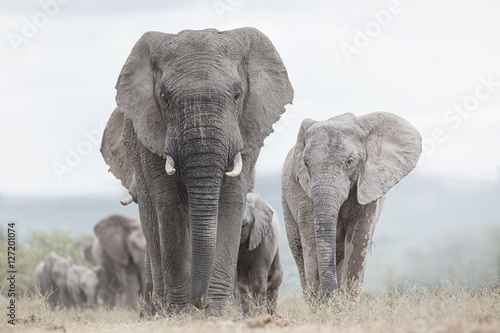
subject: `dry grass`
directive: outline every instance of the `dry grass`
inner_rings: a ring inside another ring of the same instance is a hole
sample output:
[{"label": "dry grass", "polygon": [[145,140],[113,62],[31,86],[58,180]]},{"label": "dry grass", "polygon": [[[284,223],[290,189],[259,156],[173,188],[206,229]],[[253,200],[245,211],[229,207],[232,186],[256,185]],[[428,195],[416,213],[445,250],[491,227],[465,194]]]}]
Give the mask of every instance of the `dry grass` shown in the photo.
[{"label": "dry grass", "polygon": [[[0,332],[168,332],[190,333],[195,332],[211,333],[220,332],[348,332],[356,333],[363,332],[411,332],[460,333],[464,332],[483,333],[500,332],[500,287],[471,290],[449,286],[435,291],[422,287],[414,287],[401,291],[377,295],[362,295],[358,301],[340,299],[325,305],[308,305],[302,296],[290,297],[280,302],[278,308],[279,316],[263,316],[245,319],[217,318],[202,318],[199,314],[142,320],[134,313],[123,310],[50,310],[39,296],[17,300],[17,321],[15,327],[5,324],[5,318],[0,325]],[[2,296],[0,300],[1,308],[5,310],[8,300]]]}]

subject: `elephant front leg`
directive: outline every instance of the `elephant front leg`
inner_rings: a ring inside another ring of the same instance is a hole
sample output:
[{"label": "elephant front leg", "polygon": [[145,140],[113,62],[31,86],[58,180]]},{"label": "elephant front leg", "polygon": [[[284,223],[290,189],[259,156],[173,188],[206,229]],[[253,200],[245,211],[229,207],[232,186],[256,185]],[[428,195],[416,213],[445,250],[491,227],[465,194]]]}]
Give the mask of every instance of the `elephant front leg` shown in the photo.
[{"label": "elephant front leg", "polygon": [[127,284],[126,288],[124,292],[126,306],[127,308],[136,311],[139,306],[140,279],[138,278],[137,267],[130,265],[127,268]]},{"label": "elephant front leg", "polygon": [[357,296],[361,290],[368,254],[370,248],[375,227],[383,206],[384,199],[383,196],[380,200],[363,206],[352,217],[351,223],[348,223],[346,232],[345,253],[345,258],[347,266],[347,286],[346,291],[350,292],[353,296]]},{"label": "elephant front leg", "polygon": [[246,197],[245,187],[238,184],[235,179],[226,180],[226,184],[222,187],[220,195],[217,231],[217,237],[214,261],[208,293],[210,303],[207,309],[207,314],[217,316],[222,314],[224,307],[234,305],[233,292],[234,281],[236,274],[236,266],[240,242],[242,216]]},{"label": "elephant front leg", "polygon": [[267,284],[268,272],[263,270],[256,270],[249,273],[252,302],[251,301],[250,314],[254,315],[267,313]]},{"label": "elephant front leg", "polygon": [[191,256],[191,237],[190,233],[188,208],[175,190],[171,190],[161,207],[158,208],[159,214],[159,226],[161,250],[161,264],[166,294],[166,306],[172,310],[177,311],[187,308],[191,305],[190,284],[191,278],[190,274],[191,270],[190,260]]},{"label": "elephant front leg", "polygon": [[267,313],[273,316],[276,312],[278,297],[279,288],[282,282],[283,278],[283,270],[280,258],[280,252],[279,247],[270,268],[270,274],[269,278],[267,282]]},{"label": "elephant front leg", "polygon": [[148,314],[152,314],[154,310],[153,305],[153,301],[152,297],[153,293],[153,277],[152,273],[151,260],[148,246],[146,246],[145,261],[145,280],[144,289],[145,287],[144,296],[145,308],[141,310],[140,316],[141,318]]},{"label": "elephant front leg", "polygon": [[240,288],[239,289],[240,299],[241,305],[241,309],[246,316],[250,315],[251,291],[243,287],[242,287]]},{"label": "elephant front leg", "polygon": [[142,193],[141,191],[139,199],[139,211],[143,233],[146,241],[150,262],[150,274],[146,282],[146,293],[150,293],[146,298],[151,298],[147,304],[151,311],[151,315],[155,310],[157,302],[158,303],[162,304],[164,300],[164,287],[163,276],[161,268],[161,252],[159,230],[155,209],[148,193]]},{"label": "elephant front leg", "polygon": [[282,202],[284,218],[286,233],[290,249],[297,266],[302,289],[305,293],[307,289],[307,285],[306,281],[304,263],[303,252],[300,233],[299,228],[295,220],[285,199],[283,199]]},{"label": "elephant front leg", "polygon": [[[244,315],[255,315],[267,312],[267,306],[266,302],[267,294],[267,285],[268,272],[264,269],[253,269],[252,271],[246,272],[244,274],[240,280],[240,289],[242,308]],[[258,262],[253,262],[254,266],[262,265]]]},{"label": "elephant front leg", "polygon": [[313,209],[311,200],[303,200],[298,210],[298,222],[300,233],[300,239],[303,253],[305,281],[302,285],[304,293],[307,299],[314,298],[319,295],[320,289],[320,285],[318,263],[316,239],[314,220],[312,213]]}]

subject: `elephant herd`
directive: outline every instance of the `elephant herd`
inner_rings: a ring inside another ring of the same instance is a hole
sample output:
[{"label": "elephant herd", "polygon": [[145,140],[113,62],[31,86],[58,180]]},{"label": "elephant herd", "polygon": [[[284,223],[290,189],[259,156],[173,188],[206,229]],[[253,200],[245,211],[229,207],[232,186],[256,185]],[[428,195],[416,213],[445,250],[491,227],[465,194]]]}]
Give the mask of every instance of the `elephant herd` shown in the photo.
[{"label": "elephant herd", "polygon": [[95,225],[94,230],[97,237],[84,250],[85,258],[91,267],[74,264],[71,259],[65,258],[52,251],[36,266],[34,275],[36,286],[43,295],[47,295],[47,301],[52,306],[71,307],[95,307],[100,303],[108,307],[120,306],[132,309],[138,309],[140,296],[144,294],[146,245],[139,220],[118,215],[113,215],[105,218]]},{"label": "elephant herd", "polygon": [[[177,34],[147,32],[135,44],[119,75],[116,86],[117,107],[110,116],[102,138],[101,152],[111,171],[128,190],[130,195],[122,204],[134,202],[138,205],[146,252],[146,274],[140,274],[141,291],[151,312],[159,307],[175,313],[196,306],[209,315],[219,315],[236,301],[247,313],[254,305],[272,314],[276,309],[277,294],[283,276],[279,248],[279,225],[275,211],[258,195],[252,193],[255,177],[255,165],[265,138],[273,131],[272,126],[285,110],[285,105],[292,103],[294,92],[281,57],[269,39],[255,28],[242,28],[228,31],[206,30],[184,30]],[[421,152],[421,136],[412,125],[395,114],[378,112],[358,117],[352,114],[337,115],[325,121],[303,120],[296,141],[285,161],[282,173],[282,202],[287,238],[298,269],[305,297],[326,300],[344,291],[356,296],[362,283],[368,252],[376,223],[381,213],[385,193],[415,167]],[[123,255],[110,279],[122,287],[124,278],[115,271],[128,272],[124,263],[136,262],[131,254],[128,259],[120,251],[108,254],[111,259]],[[95,267],[110,267],[102,261],[94,261]],[[119,237],[114,232],[108,237]]]},{"label": "elephant herd", "polygon": [[[40,292],[47,297],[50,306],[94,308],[101,304],[109,308],[123,307],[135,310],[139,308],[141,297],[145,297],[146,273],[151,274],[151,270],[146,263],[146,244],[139,220],[119,215],[111,215],[101,220],[94,228],[96,238],[84,250],[85,259],[93,268],[75,264],[71,259],[65,258],[52,251],[35,268],[35,283]],[[279,257],[279,222],[275,210],[257,194],[248,192],[242,225],[238,262],[238,274],[235,280],[234,293],[242,310],[246,313],[250,313],[252,307],[268,305],[266,309],[271,313],[275,312],[279,287],[283,276],[283,271]]]}]

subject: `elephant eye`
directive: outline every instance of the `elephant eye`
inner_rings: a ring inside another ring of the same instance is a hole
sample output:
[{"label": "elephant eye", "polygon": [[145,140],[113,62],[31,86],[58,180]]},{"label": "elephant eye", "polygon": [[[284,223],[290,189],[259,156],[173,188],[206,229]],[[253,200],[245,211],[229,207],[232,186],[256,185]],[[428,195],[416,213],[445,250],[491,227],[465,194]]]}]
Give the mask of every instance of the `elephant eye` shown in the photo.
[{"label": "elephant eye", "polygon": [[236,104],[238,103],[241,96],[241,92],[238,92],[234,94],[233,99],[234,103]]},{"label": "elephant eye", "polygon": [[170,105],[170,100],[163,92],[162,94],[161,92],[160,97],[164,102],[167,107],[171,106]]},{"label": "elephant eye", "polygon": [[353,157],[349,157],[349,158],[346,162],[346,166],[348,169],[352,167],[354,164],[354,159]]}]

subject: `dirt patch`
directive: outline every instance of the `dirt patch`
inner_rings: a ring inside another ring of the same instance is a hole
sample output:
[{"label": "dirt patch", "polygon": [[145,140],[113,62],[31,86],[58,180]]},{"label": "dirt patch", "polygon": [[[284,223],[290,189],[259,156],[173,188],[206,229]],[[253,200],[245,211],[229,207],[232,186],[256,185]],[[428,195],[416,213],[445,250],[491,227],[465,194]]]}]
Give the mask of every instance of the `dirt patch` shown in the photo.
[{"label": "dirt patch", "polygon": [[56,331],[67,332],[66,328],[63,326],[61,325],[49,324],[45,326],[45,329],[49,331]]},{"label": "dirt patch", "polygon": [[265,315],[267,316],[262,316],[248,319],[244,321],[245,326],[252,329],[257,328],[280,328],[300,325],[297,321],[277,315]]},{"label": "dirt patch", "polygon": [[17,319],[17,322],[22,324],[31,323],[33,324],[41,322],[41,318],[38,314],[34,313],[33,313],[25,317],[21,317]]}]

